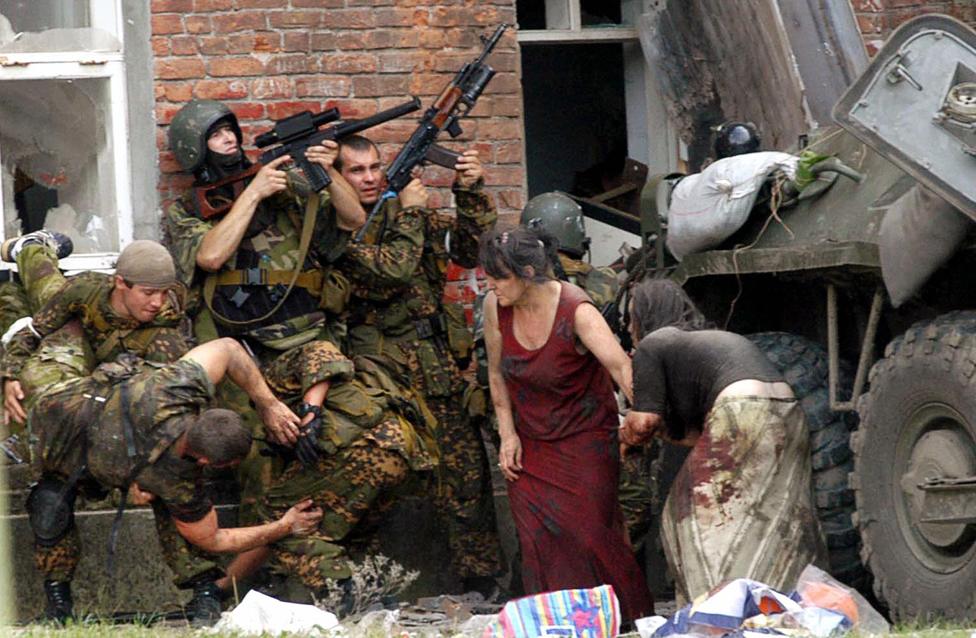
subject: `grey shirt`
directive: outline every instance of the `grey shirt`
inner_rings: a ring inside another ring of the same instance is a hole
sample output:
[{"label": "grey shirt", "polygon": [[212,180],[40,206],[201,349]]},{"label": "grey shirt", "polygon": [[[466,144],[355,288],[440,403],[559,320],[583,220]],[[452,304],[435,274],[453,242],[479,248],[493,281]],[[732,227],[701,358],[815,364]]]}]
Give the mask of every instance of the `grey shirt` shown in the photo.
[{"label": "grey shirt", "polygon": [[751,379],[767,382],[781,382],[785,379],[757,346],[743,336],[726,331],[708,330],[688,332],[669,327],[660,329],[646,336],[638,345],[633,359],[634,379],[634,410],[655,413],[664,416],[670,436],[682,438],[689,426],[698,429],[702,427],[706,415],[711,409],[718,394],[731,383],[742,380]]}]

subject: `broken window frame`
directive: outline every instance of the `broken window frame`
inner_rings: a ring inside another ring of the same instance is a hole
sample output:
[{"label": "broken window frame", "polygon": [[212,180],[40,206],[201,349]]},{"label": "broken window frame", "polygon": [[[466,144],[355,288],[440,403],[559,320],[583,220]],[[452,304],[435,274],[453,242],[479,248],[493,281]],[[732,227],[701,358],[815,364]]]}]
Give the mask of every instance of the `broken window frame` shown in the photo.
[{"label": "broken window frame", "polygon": [[[69,81],[74,80],[108,80],[109,98],[104,110],[107,131],[111,138],[111,158],[114,169],[114,211],[104,211],[105,216],[116,214],[116,250],[72,255],[62,260],[60,265],[67,270],[106,270],[114,268],[120,249],[133,240],[134,216],[131,192],[132,177],[130,169],[128,119],[128,100],[124,56],[125,46],[121,0],[90,0],[92,26],[108,31],[120,41],[120,51],[61,51],[0,54],[0,82],[31,80]],[[17,270],[14,264],[0,262],[0,270]],[[5,219],[4,203],[0,197],[0,221]],[[5,238],[5,224],[0,223],[0,242]],[[0,162],[3,151],[0,147]]]},{"label": "broken window frame", "polygon": [[611,43],[616,42],[635,42],[639,39],[636,27],[626,25],[616,26],[584,27],[582,23],[582,14],[580,0],[545,0],[546,10],[546,28],[519,30],[517,37],[520,44],[564,44],[595,42]]}]

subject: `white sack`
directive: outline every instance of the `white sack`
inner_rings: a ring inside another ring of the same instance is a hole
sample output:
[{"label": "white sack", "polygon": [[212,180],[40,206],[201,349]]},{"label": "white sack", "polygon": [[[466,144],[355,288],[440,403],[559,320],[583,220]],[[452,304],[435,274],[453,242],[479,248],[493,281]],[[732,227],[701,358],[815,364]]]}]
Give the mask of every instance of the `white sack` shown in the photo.
[{"label": "white sack", "polygon": [[286,632],[310,635],[323,635],[328,630],[339,624],[336,615],[311,605],[283,602],[251,589],[234,611],[224,613],[216,625],[211,629],[211,633],[237,633],[243,635],[259,635],[264,634],[276,636]]}]

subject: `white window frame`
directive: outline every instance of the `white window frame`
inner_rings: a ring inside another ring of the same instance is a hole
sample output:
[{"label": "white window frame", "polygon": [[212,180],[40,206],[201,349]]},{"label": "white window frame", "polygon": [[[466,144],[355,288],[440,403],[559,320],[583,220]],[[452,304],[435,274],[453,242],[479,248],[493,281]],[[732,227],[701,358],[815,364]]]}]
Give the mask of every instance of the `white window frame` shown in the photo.
[{"label": "white window frame", "polygon": [[[12,53],[0,54],[0,81],[106,79],[109,83],[109,103],[104,106],[112,121],[109,128],[115,188],[114,198],[116,207],[118,246],[120,250],[133,240],[134,216],[132,207],[128,123],[128,104],[124,57],[124,29],[121,0],[90,0],[91,27],[111,32],[121,43],[121,50],[112,52],[100,51],[77,51],[42,53]],[[63,269],[70,270],[105,270],[113,268],[119,251],[71,255],[60,262]],[[0,262],[0,270],[17,270],[14,264]],[[5,219],[2,198],[0,198],[0,220]],[[4,240],[4,224],[0,223],[0,240]],[[110,215],[111,211],[104,211],[102,215]]]},{"label": "white window frame", "polygon": [[638,38],[638,33],[635,27],[625,25],[602,27],[583,27],[580,0],[545,0],[546,12],[546,29],[519,30],[517,37],[520,44],[548,44],[636,42]]}]

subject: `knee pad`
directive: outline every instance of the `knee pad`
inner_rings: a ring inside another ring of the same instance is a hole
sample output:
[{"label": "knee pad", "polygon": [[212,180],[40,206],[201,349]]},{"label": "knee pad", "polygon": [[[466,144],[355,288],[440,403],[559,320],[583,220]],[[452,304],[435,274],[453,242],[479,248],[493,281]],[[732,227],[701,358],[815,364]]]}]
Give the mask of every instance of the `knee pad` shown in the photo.
[{"label": "knee pad", "polygon": [[29,521],[37,543],[43,546],[54,546],[68,534],[74,523],[74,506],[76,494],[76,486],[59,477],[45,476],[32,488],[26,503]]}]

